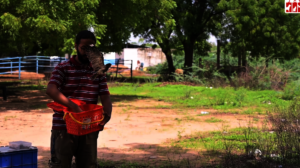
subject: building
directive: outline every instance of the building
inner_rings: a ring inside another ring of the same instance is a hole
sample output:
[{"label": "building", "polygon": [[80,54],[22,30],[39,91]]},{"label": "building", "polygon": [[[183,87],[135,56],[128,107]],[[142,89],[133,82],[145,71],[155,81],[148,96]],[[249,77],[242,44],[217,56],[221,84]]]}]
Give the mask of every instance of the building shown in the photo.
[{"label": "building", "polygon": [[137,66],[137,61],[139,61],[144,64],[144,67],[154,66],[158,64],[162,63],[166,61],[166,57],[164,53],[162,52],[161,48],[151,49],[153,48],[124,48],[122,52],[118,54],[118,53],[113,52],[104,54],[105,64],[107,63],[111,63],[111,62],[119,59],[125,61],[120,61],[120,65],[121,64],[130,68],[131,63],[131,59],[133,62],[133,68],[134,70]]}]

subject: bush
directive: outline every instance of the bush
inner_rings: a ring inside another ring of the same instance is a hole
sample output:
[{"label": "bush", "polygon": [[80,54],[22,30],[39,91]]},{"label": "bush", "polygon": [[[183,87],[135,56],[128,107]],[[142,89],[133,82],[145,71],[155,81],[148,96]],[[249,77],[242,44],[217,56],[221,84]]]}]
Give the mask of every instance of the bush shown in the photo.
[{"label": "bush", "polygon": [[296,80],[298,81],[293,81],[287,84],[287,86],[285,87],[281,98],[285,100],[291,100],[295,98],[296,97],[300,96],[300,80]]},{"label": "bush", "polygon": [[284,107],[281,105],[277,105],[273,110],[269,112],[270,120],[273,124],[273,130],[274,130],[276,134],[276,138],[274,142],[276,145],[276,147],[274,152],[278,153],[280,157],[278,158],[281,163],[287,165],[299,165],[300,161],[300,144],[299,142],[300,138],[300,133],[299,129],[300,125],[299,121],[300,119],[300,105],[299,100],[300,100],[297,96],[288,107]]}]

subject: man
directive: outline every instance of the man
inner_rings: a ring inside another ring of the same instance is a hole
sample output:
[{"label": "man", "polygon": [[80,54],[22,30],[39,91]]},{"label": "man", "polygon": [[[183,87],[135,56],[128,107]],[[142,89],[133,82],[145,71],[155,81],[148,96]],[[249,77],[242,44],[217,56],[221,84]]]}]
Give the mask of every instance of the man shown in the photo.
[{"label": "man", "polygon": [[[72,57],[69,61],[58,64],[52,73],[52,76],[48,85],[46,93],[55,101],[69,108],[74,112],[82,112],[79,106],[72,102],[68,98],[78,99],[84,101],[88,104],[97,104],[98,100],[98,95],[100,95],[100,99],[102,104],[105,116],[105,119],[100,123],[102,132],[104,125],[111,119],[112,105],[110,95],[106,81],[106,76],[101,76],[93,81],[91,78],[93,71],[92,67],[83,49],[86,46],[96,43],[96,38],[92,32],[86,30],[78,33],[76,37],[75,46],[78,55]],[[76,168],[97,168],[97,142],[99,131],[91,133],[87,135],[79,136],[68,134],[66,128],[66,124],[63,118],[64,113],[60,111],[54,111],[51,138],[51,160],[48,165],[54,168],[71,168],[72,158],[75,155]]]},{"label": "man", "polygon": [[141,61],[137,60],[137,65],[136,70],[140,70],[140,62]]},{"label": "man", "polygon": [[140,65],[140,70],[143,71],[144,63],[142,61]]}]

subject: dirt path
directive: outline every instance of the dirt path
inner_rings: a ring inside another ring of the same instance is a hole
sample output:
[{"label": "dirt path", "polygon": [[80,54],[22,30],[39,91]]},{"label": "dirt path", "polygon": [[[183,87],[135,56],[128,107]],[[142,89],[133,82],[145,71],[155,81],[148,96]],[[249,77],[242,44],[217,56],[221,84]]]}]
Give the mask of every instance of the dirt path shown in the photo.
[{"label": "dirt path", "polygon": [[[133,101],[117,102],[113,103],[113,113],[111,121],[107,124],[104,130],[99,134],[98,145],[98,158],[118,161],[123,159],[128,160],[149,160],[151,155],[154,160],[161,159],[167,159],[167,154],[172,153],[168,147],[163,147],[159,145],[170,138],[177,138],[179,132],[182,136],[198,131],[207,131],[222,130],[226,125],[232,128],[242,126],[248,126],[248,121],[253,119],[245,115],[219,114],[214,113],[214,110],[204,110],[210,112],[210,115],[198,116],[203,109],[182,110],[180,109],[161,109],[160,106],[171,107],[171,104],[145,99],[139,100],[137,99]],[[12,96],[7,103],[1,100],[0,104],[2,108],[0,112],[0,145],[8,145],[8,142],[22,140],[32,142],[32,145],[39,147],[39,167],[44,167],[49,159],[50,138],[52,117],[52,109],[22,110],[22,106],[29,102],[25,94],[16,98],[23,101],[15,101]],[[42,94],[42,92],[36,91],[34,96],[40,103],[44,104],[52,101],[45,96],[39,98],[38,93]],[[191,151],[182,153],[181,157],[194,157],[198,156],[197,152]],[[212,117],[225,121],[213,123],[207,122],[205,120]],[[4,106],[14,108],[14,110],[8,110]]]}]

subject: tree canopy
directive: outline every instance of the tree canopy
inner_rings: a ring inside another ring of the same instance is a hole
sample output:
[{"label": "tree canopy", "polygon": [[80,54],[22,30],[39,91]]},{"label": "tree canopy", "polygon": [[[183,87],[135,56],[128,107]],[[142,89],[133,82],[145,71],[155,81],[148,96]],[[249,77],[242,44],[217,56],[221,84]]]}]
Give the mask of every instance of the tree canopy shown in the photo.
[{"label": "tree canopy", "polygon": [[12,55],[35,55],[39,51],[45,55],[60,55],[73,52],[74,46],[74,38],[77,32],[93,27],[98,40],[98,45],[103,52],[120,52],[129,40],[132,32],[135,36],[142,36],[146,42],[157,42],[166,56],[170,73],[174,72],[176,67],[173,66],[172,53],[173,49],[184,51],[184,61],[185,68],[191,67],[194,60],[194,53],[201,55],[206,55],[211,46],[206,42],[210,33],[220,39],[225,52],[231,52],[232,56],[240,58],[239,65],[246,65],[247,51],[251,51],[251,56],[255,58],[263,56],[276,58],[291,59],[298,56],[300,48],[299,23],[300,15],[288,14],[284,13],[284,2],[280,0],[266,0],[262,1],[252,0],[161,0],[67,0],[63,1],[55,0],[25,0],[21,1],[13,0],[0,0],[0,23],[1,55],[7,56]]},{"label": "tree canopy", "polygon": [[0,0],[0,36],[1,42],[0,47],[2,55],[27,55],[34,54],[41,49],[42,53],[48,55],[58,55],[64,52],[71,52],[75,34],[79,31],[93,26],[98,35],[103,35],[105,27],[97,24],[95,15],[92,11],[99,5],[99,0],[67,0],[63,1],[57,0],[48,0],[44,1],[38,0],[24,0],[20,1],[16,0]]},{"label": "tree canopy", "polygon": [[283,7],[284,5],[284,1],[278,0],[266,0],[262,1],[252,0],[245,1],[241,0],[232,0],[227,3],[229,8],[226,14],[226,18],[223,23],[223,34],[219,36],[225,40],[225,44],[227,39],[231,42],[226,46],[226,51],[231,51],[234,56],[243,57],[242,60],[246,60],[245,56],[247,51],[251,51],[251,56],[257,58],[261,56],[264,57],[274,58],[291,59],[299,55],[300,35],[300,15],[296,15],[286,14]]}]

